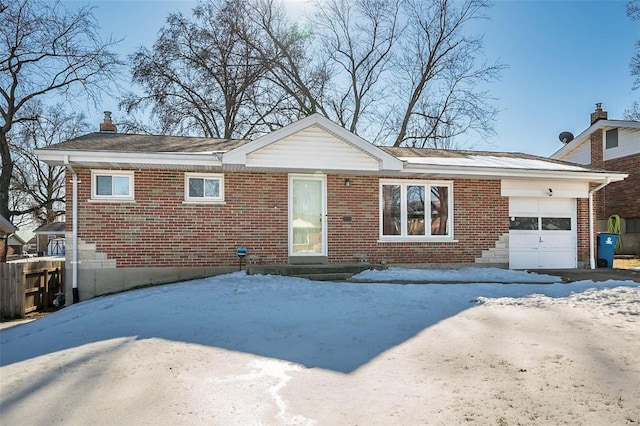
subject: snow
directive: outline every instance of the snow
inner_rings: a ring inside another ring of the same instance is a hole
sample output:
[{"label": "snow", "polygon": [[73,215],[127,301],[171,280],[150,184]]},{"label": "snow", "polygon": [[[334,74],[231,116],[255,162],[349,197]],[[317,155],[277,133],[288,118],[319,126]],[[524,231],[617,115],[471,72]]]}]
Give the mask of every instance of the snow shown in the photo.
[{"label": "snow", "polygon": [[368,270],[356,275],[352,277],[352,281],[389,282],[452,282],[495,283],[558,283],[562,281],[559,277],[544,274],[532,273],[525,271],[510,270],[495,268],[474,268],[452,269],[410,269],[391,267],[385,270]]},{"label": "snow", "polygon": [[399,159],[410,164],[431,165],[441,165],[467,167],[482,167],[493,168],[516,169],[541,170],[582,171],[589,170],[584,167],[575,165],[562,164],[551,161],[547,161],[540,159],[489,156],[468,155],[468,156],[455,158],[449,157],[399,157]]},{"label": "snow", "polygon": [[[486,386],[498,386],[506,396],[524,375],[515,368],[500,374],[489,367],[493,359],[503,359],[505,365],[527,364],[540,370],[527,385],[545,387],[544,381],[564,380],[581,386],[578,394],[568,383],[562,398],[597,397],[605,387],[626,401],[617,405],[604,402],[589,409],[591,423],[617,423],[623,412],[640,422],[640,361],[636,358],[640,343],[640,289],[635,281],[578,282],[565,285],[555,276],[490,268],[437,270],[391,268],[385,271],[366,271],[354,277],[354,283],[319,282],[282,276],[249,276],[241,272],[170,285],[152,287],[94,299],[65,308],[44,318],[0,331],[0,409],[7,424],[19,423],[29,412],[34,424],[61,422],[72,423],[146,423],[156,418],[165,419],[157,424],[330,424],[360,421],[371,424],[465,421],[457,404],[466,398],[466,408],[480,403],[472,419],[496,423],[498,410],[508,421],[522,416],[522,406],[496,409],[497,399],[478,393],[499,392]],[[426,419],[416,418],[420,411],[410,409],[426,393],[443,409],[430,411]],[[575,378],[583,361],[603,377],[626,375],[613,385],[601,377]],[[473,378],[461,382],[458,374],[473,365],[477,375],[504,379],[473,385]],[[558,390],[550,390],[543,397],[547,408],[529,408],[547,416],[559,397]],[[392,420],[381,410],[394,400],[402,408]],[[583,359],[593,353],[582,346],[611,343],[593,358]],[[571,358],[565,377],[548,369]],[[82,406],[69,411],[68,401],[61,405],[61,399],[78,398]],[[550,422],[574,422],[573,417],[552,417]],[[534,358],[542,353],[555,363]],[[602,374],[602,363],[614,373]],[[390,282],[431,283],[398,285]],[[385,381],[373,386],[373,379]]]}]

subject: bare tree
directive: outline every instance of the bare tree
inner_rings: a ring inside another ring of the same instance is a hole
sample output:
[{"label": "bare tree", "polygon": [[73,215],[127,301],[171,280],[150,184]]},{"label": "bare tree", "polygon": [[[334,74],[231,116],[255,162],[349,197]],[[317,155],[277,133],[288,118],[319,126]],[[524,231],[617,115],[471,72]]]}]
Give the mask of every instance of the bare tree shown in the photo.
[{"label": "bare tree", "polygon": [[274,0],[254,0],[246,3],[250,18],[260,31],[258,40],[249,40],[260,56],[268,71],[265,78],[275,91],[282,91],[281,102],[278,109],[272,114],[271,121],[265,120],[265,125],[270,128],[282,126],[303,117],[318,112],[328,116],[325,106],[327,86],[331,78],[327,57],[319,54],[309,25],[300,25],[292,21],[288,16],[282,3]]},{"label": "bare tree", "polygon": [[39,161],[33,153],[33,149],[39,149],[79,136],[89,131],[89,126],[83,113],[69,112],[65,111],[63,105],[59,104],[45,109],[39,103],[31,114],[36,119],[18,123],[13,130],[10,144],[13,155],[14,166],[10,197],[11,210],[18,218],[15,224],[30,223],[38,225],[54,222],[56,218],[64,214],[65,190],[64,168],[51,166]]},{"label": "bare tree", "polygon": [[130,93],[122,103],[128,113],[149,106],[166,133],[197,134],[221,138],[246,137],[255,133],[263,115],[273,106],[268,106],[266,111],[256,108],[254,100],[260,97],[264,88],[258,84],[266,72],[265,65],[255,50],[256,40],[256,29],[250,24],[244,3],[240,0],[202,3],[193,10],[193,21],[179,13],[170,15],[167,20],[167,26],[162,28],[158,39],[151,50],[141,47],[132,58],[134,82],[140,85],[147,94],[142,97]]},{"label": "bare tree", "polygon": [[481,84],[494,80],[502,68],[500,64],[481,63],[482,39],[466,33],[467,22],[481,17],[488,0],[465,0],[461,3],[448,0],[314,0],[307,24],[298,24],[288,16],[279,0],[203,0],[190,19],[172,14],[152,50],[140,49],[134,58],[134,80],[144,88],[145,96],[131,96],[123,103],[129,111],[150,107],[156,122],[163,123],[165,132],[195,133],[220,137],[243,137],[277,128],[318,111],[353,132],[381,144],[453,148],[457,136],[472,130],[483,136],[491,133],[496,111],[487,92],[478,89]]},{"label": "bare tree", "polygon": [[329,102],[331,110],[339,124],[357,134],[359,121],[366,115],[368,109],[373,108],[387,97],[389,87],[384,77],[392,56],[392,52],[401,30],[398,23],[400,1],[372,0],[357,0],[353,1],[341,0],[315,0],[316,11],[313,16],[312,21],[323,49],[323,54],[330,58],[336,72],[333,81],[333,95]]},{"label": "bare tree", "polygon": [[470,21],[482,17],[482,13],[488,6],[486,0],[466,0],[461,3],[448,0],[437,0],[426,2],[418,0],[407,0],[402,4],[409,24],[402,41],[395,74],[394,86],[398,95],[395,102],[397,114],[396,124],[398,128],[393,145],[398,146],[404,145],[418,147],[450,148],[455,137],[474,129],[482,135],[491,133],[493,121],[497,112],[490,104],[491,99],[487,93],[476,89],[480,84],[496,79],[503,66],[498,64],[477,63],[482,50],[482,37],[468,35],[465,25]]},{"label": "bare tree", "polygon": [[11,211],[9,204],[9,193],[14,167],[9,143],[14,126],[35,120],[36,101],[47,95],[57,94],[71,99],[87,95],[95,100],[109,83],[115,81],[114,72],[120,63],[118,57],[109,50],[116,42],[111,39],[103,40],[97,33],[97,24],[89,7],[82,7],[76,10],[67,9],[58,1],[52,2],[45,0],[0,0],[0,95],[0,112],[3,122],[0,127],[0,150],[2,158],[2,170],[0,178],[0,214],[9,219],[20,211]]},{"label": "bare tree", "polygon": [[[634,77],[634,81],[632,89],[636,90],[640,88],[640,40],[636,42],[635,50],[630,63],[630,74]],[[627,4],[627,14],[629,18],[635,21],[640,21],[640,0],[629,0]],[[636,100],[625,112],[625,119],[634,120],[640,121],[640,103]]]}]

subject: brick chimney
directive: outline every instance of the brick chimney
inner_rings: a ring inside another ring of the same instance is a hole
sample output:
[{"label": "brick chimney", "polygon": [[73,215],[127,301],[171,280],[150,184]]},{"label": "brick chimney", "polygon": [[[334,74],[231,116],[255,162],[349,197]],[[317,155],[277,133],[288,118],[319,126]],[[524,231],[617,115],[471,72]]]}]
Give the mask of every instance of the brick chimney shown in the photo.
[{"label": "brick chimney", "polygon": [[104,111],[104,121],[99,126],[100,132],[117,132],[117,128],[113,123],[111,117],[111,111]]},{"label": "brick chimney", "polygon": [[[599,168],[603,168],[603,129],[597,129],[590,135],[591,149],[590,147],[591,155],[591,165]],[[607,112],[602,110],[602,104],[597,102],[595,111],[590,114],[590,118],[592,126],[597,121],[601,119],[607,119]]]},{"label": "brick chimney", "polygon": [[596,103],[596,106],[595,111],[590,114],[590,124],[594,124],[597,120],[603,119],[605,120],[609,118],[608,117],[607,111],[603,111],[602,108],[602,103]]}]

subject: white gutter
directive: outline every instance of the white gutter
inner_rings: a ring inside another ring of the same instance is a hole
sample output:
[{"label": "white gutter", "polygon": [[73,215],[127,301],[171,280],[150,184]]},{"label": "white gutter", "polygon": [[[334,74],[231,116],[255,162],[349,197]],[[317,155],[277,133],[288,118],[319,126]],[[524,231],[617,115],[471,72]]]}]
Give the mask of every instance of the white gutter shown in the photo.
[{"label": "white gutter", "polygon": [[589,201],[589,229],[590,269],[596,269],[595,255],[594,242],[594,225],[593,202],[593,194],[606,186],[612,182],[608,176],[605,182],[592,190],[589,191],[588,199]]},{"label": "white gutter", "polygon": [[73,303],[79,303],[78,278],[78,204],[77,200],[78,192],[78,178],[75,171],[69,162],[69,158],[66,154],[64,157],[64,162],[66,166],[72,174],[72,247],[73,245],[72,254],[72,291]]}]

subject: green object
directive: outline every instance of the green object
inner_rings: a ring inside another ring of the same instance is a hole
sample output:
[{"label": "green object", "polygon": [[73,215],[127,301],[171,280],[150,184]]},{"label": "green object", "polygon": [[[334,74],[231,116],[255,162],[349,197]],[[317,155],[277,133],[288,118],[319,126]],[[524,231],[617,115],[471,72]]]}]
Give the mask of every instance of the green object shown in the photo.
[{"label": "green object", "polygon": [[621,220],[619,214],[614,214],[609,217],[608,222],[608,233],[614,234],[618,234],[618,238],[616,244],[614,248],[615,252],[619,253],[621,249],[622,244],[621,243]]}]

